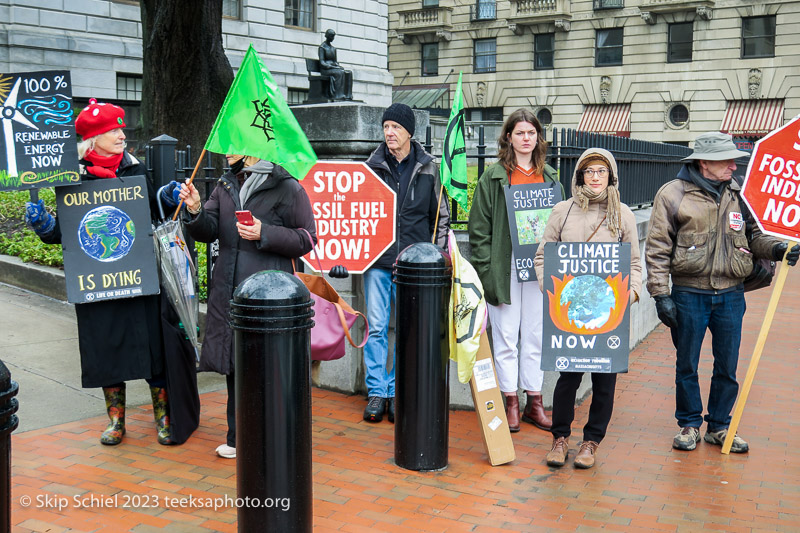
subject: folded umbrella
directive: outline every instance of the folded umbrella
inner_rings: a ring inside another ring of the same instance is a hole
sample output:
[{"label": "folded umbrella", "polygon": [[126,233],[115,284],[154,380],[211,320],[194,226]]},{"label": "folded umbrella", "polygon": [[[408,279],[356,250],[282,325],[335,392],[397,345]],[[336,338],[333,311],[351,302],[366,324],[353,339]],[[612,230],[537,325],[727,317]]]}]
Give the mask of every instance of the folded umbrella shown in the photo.
[{"label": "folded umbrella", "polygon": [[154,231],[155,247],[161,275],[161,283],[166,291],[169,300],[176,312],[185,335],[194,347],[196,359],[199,359],[198,324],[199,303],[195,289],[196,269],[183,234],[181,222],[174,220],[166,220],[161,202],[161,192],[162,186],[157,195],[161,222]]}]

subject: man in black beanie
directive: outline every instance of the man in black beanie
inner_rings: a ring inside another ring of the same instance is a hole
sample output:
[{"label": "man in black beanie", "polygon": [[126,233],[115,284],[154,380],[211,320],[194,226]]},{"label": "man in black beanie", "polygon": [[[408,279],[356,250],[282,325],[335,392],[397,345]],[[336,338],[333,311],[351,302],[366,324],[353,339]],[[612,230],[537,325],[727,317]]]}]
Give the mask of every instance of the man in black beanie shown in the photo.
[{"label": "man in black beanie", "polygon": [[395,286],[392,281],[392,267],[400,251],[413,243],[433,241],[446,250],[449,221],[449,201],[445,192],[440,195],[441,186],[438,169],[433,157],[412,137],[415,131],[415,119],[413,111],[407,105],[394,103],[383,113],[382,122],[385,141],[373,152],[365,163],[397,193],[396,224],[396,241],[364,274],[364,285],[370,331],[364,350],[366,373],[365,379],[368,392],[368,404],[362,417],[369,422],[380,422],[387,411],[389,422],[394,422],[395,371],[387,372],[389,319],[395,302]]}]

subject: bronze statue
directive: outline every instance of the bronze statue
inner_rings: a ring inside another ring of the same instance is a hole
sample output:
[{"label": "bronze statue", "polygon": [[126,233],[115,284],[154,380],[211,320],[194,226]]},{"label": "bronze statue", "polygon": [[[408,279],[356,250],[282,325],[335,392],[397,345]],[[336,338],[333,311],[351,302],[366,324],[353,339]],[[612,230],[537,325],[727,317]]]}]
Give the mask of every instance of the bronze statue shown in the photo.
[{"label": "bronze statue", "polygon": [[352,71],[347,71],[337,63],[337,53],[336,49],[332,44],[336,34],[334,30],[328,29],[325,33],[326,41],[321,44],[319,48],[319,55],[320,73],[324,76],[329,76],[330,80],[329,97],[335,100],[352,100]]}]

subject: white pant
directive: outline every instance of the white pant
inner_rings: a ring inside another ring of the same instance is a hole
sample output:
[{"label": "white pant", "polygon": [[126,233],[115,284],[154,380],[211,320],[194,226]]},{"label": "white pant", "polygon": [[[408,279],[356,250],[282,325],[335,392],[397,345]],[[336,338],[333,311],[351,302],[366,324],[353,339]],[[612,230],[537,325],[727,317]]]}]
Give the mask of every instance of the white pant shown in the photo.
[{"label": "white pant", "polygon": [[512,264],[510,287],[510,296],[511,304],[487,305],[492,331],[493,354],[501,391],[505,393],[517,392],[519,386],[528,391],[538,392],[542,390],[543,372],[540,368],[543,326],[543,297],[537,280],[519,284]]}]

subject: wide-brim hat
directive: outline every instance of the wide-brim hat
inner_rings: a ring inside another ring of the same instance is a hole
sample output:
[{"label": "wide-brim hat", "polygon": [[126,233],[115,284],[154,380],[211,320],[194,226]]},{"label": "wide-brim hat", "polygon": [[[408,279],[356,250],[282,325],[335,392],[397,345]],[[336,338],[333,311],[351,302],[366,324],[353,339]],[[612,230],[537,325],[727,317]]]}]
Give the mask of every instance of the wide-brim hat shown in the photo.
[{"label": "wide-brim hat", "polygon": [[751,155],[747,152],[738,150],[733,142],[731,135],[719,132],[711,132],[702,134],[696,138],[693,152],[682,160],[694,160],[723,161]]}]

